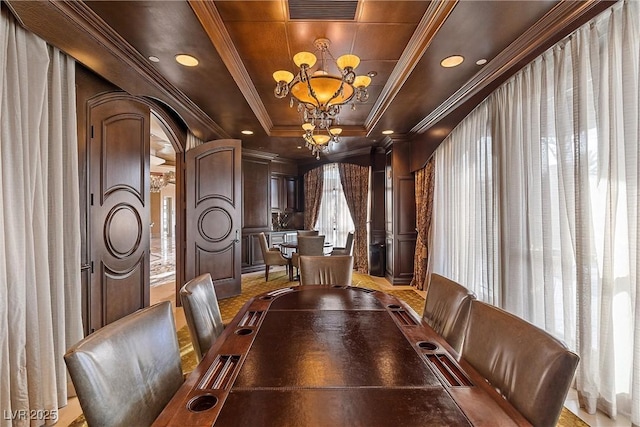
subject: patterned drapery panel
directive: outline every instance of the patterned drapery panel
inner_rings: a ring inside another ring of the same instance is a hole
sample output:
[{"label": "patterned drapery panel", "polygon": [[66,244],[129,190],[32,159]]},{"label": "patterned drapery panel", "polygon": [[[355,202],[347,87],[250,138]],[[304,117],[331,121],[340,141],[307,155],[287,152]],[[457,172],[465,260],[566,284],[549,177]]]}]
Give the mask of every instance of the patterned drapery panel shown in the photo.
[{"label": "patterned drapery panel", "polygon": [[323,187],[323,167],[318,167],[307,172],[304,176],[305,215],[304,222],[305,229],[309,230],[313,229],[317,221],[320,210],[320,205],[322,197]]},{"label": "patterned drapery panel", "polygon": [[429,257],[428,247],[427,243],[431,228],[433,207],[433,199],[435,172],[435,164],[432,156],[424,167],[415,173],[416,224],[417,232],[418,230],[414,260],[414,275],[411,285],[419,290],[424,290],[428,284],[427,275],[427,268]]},{"label": "patterned drapery panel", "polygon": [[357,165],[344,163],[340,163],[339,167],[341,182],[346,200],[355,226],[353,251],[354,261],[354,269],[359,272],[368,273],[367,230],[367,208],[369,184],[369,168]]}]

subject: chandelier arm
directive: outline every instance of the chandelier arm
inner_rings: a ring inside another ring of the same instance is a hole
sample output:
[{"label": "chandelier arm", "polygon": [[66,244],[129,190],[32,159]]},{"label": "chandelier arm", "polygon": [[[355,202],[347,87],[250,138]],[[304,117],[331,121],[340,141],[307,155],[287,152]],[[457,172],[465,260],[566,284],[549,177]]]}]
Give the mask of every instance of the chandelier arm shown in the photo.
[{"label": "chandelier arm", "polygon": [[[315,100],[318,106],[317,108],[321,108],[323,106],[321,102],[319,101],[315,92],[311,84],[311,80],[309,79],[305,82],[307,83],[307,87],[309,91],[309,95]],[[328,102],[334,99],[335,98],[331,98]]]}]

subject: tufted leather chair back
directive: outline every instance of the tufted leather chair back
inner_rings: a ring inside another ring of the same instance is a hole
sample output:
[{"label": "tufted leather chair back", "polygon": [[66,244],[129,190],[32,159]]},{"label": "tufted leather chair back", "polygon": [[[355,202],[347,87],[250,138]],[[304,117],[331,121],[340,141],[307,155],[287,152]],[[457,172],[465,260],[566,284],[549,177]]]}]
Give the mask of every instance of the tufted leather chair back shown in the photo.
[{"label": "tufted leather chair back", "polygon": [[69,349],[64,357],[81,406],[88,424],[93,427],[150,426],[183,383],[180,354],[171,303],[167,301],[139,310],[108,325],[91,334]]},{"label": "tufted leather chair back", "polygon": [[214,342],[224,330],[224,326],[221,315],[214,286],[211,277],[208,272],[193,279],[185,284],[180,290],[180,297],[184,310],[185,316],[192,340],[197,360],[200,361]]},{"label": "tufted leather chair back", "polygon": [[493,306],[474,300],[471,306],[470,317],[462,350],[461,356],[481,374],[530,422],[535,426],[555,426],[558,419],[579,360],[576,354],[568,350],[564,344],[549,334],[524,320]]},{"label": "tufted leather chair back", "polygon": [[473,293],[466,288],[451,280],[437,274],[432,274],[427,293],[423,315],[424,320],[453,347],[454,350],[459,353],[462,347],[465,331],[468,321],[471,304],[471,301],[476,298]]},{"label": "tufted leather chair back", "polygon": [[298,239],[298,248],[297,252],[299,256],[308,255],[319,256],[323,255],[323,251],[324,243],[325,236],[300,236]]},{"label": "tufted leather chair back", "polygon": [[300,285],[323,284],[332,284],[346,286],[350,286],[352,282],[353,256],[337,255],[335,256],[300,256]]}]

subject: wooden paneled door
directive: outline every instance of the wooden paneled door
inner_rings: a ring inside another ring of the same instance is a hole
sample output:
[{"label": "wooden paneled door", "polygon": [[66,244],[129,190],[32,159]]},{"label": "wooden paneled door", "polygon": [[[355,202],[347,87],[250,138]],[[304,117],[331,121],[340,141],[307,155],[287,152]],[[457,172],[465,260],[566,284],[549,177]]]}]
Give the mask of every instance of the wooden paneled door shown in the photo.
[{"label": "wooden paneled door", "polygon": [[150,127],[150,111],[148,106],[125,94],[118,93],[99,97],[88,102],[89,137],[89,181],[91,268],[91,280],[89,300],[91,331],[99,328],[139,309],[149,305],[149,264],[150,242],[149,195]]},{"label": "wooden paneled door", "polygon": [[241,294],[241,216],[242,212],[241,175],[241,140],[226,139],[208,142],[186,152],[186,252],[185,279],[189,280],[201,274],[210,273],[213,280],[218,298],[225,298]]}]

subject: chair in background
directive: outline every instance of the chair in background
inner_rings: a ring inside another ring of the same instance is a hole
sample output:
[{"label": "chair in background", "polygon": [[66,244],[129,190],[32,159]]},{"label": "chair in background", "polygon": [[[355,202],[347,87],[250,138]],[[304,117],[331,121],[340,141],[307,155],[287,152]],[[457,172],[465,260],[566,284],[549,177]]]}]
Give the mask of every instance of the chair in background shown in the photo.
[{"label": "chair in background", "polygon": [[460,353],[462,346],[466,327],[468,322],[471,305],[471,301],[475,299],[475,295],[465,287],[449,279],[437,274],[432,274],[430,283],[427,292],[423,315],[423,319],[439,334],[447,341],[456,352]]},{"label": "chair in background", "polygon": [[474,299],[471,304],[471,311],[461,354],[462,358],[470,364],[494,387],[530,422],[535,426],[555,426],[559,417],[579,360],[578,356],[566,348],[564,344],[546,332],[527,322],[505,311]]},{"label": "chair in background", "polygon": [[344,247],[334,247],[330,254],[331,256],[342,255],[352,255],[354,233],[353,232],[349,232],[347,236],[347,238],[346,243]]},{"label": "chair in background", "polygon": [[317,230],[299,230],[298,229],[297,234],[298,237],[303,236],[317,236],[319,235],[319,231]]},{"label": "chair in background", "polygon": [[297,241],[298,247],[297,252],[292,254],[292,266],[295,266],[299,271],[299,259],[301,255],[310,256],[323,256],[324,244],[325,235],[321,235],[319,236],[299,236]]},{"label": "chair in background", "polygon": [[180,353],[171,303],[167,301],[139,310],[108,325],[91,334],[69,349],[64,358],[87,422],[91,427],[146,426],[151,425],[183,383]]},{"label": "chair in background", "polygon": [[180,299],[182,303],[186,320],[197,359],[199,363],[211,346],[224,330],[224,326],[214,286],[209,272],[188,281],[180,290]]},{"label": "chair in background", "polygon": [[263,257],[265,264],[265,281],[268,281],[270,266],[276,265],[277,266],[289,266],[289,260],[283,256],[279,248],[269,248],[268,245],[265,234],[260,232],[259,237],[260,245]]},{"label": "chair in background", "polygon": [[324,256],[303,256],[299,258],[300,285],[322,284],[327,285],[331,284],[345,286],[350,286],[352,282],[353,262],[353,257],[348,255]]}]

